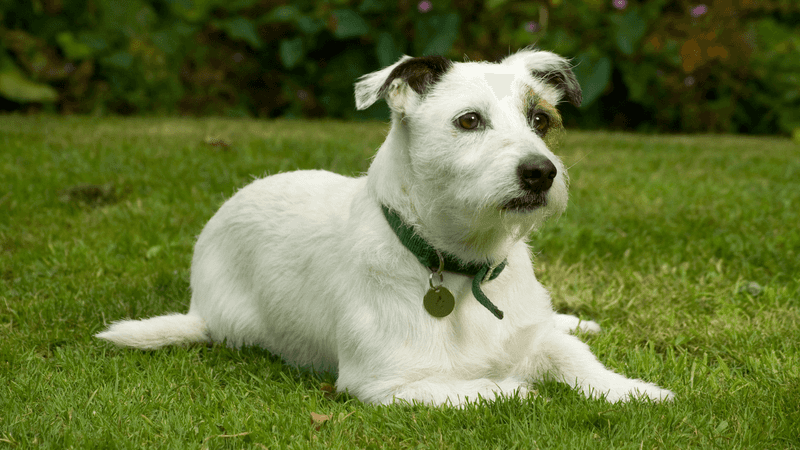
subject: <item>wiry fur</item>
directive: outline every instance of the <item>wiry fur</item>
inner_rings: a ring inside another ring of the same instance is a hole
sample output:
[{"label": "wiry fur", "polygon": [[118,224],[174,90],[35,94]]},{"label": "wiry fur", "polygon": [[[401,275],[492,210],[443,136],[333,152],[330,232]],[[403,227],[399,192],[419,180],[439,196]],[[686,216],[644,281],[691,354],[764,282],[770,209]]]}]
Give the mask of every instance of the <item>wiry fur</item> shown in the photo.
[{"label": "wiry fur", "polygon": [[[530,383],[548,376],[580,389],[587,395],[618,401],[640,396],[656,400],[670,399],[673,394],[652,384],[623,377],[605,368],[570,330],[600,331],[596,323],[553,313],[549,295],[535,277],[526,240],[530,232],[567,206],[566,169],[529,124],[531,98],[557,104],[563,96],[580,104],[580,90],[566,61],[555,54],[526,49],[497,64],[475,62],[457,63],[402,57],[396,64],[361,78],[355,88],[357,108],[364,109],[383,97],[392,109],[392,127],[365,177],[353,179],[322,171],[300,171],[270,176],[251,183],[226,202],[204,228],[196,244],[191,273],[192,302],[188,313],[115,323],[97,337],[122,345],[145,349],[190,342],[226,342],[230,346],[257,345],[282,356],[288,364],[338,372],[337,388],[368,402],[418,401],[434,405],[463,402],[517,391],[524,395]],[[421,306],[430,274],[400,242],[381,213],[381,203],[393,209],[435,248],[471,262],[509,262],[498,278],[483,283],[482,290],[506,315],[499,321],[474,299],[469,276],[445,272],[444,285],[455,295],[456,309],[445,318],[434,318]],[[546,195],[546,203],[530,209],[510,210],[502,206],[524,194],[516,171],[520,162],[534,155],[545,155],[559,171]],[[480,130],[460,130],[453,121],[468,112],[479,113],[486,123]]]}]

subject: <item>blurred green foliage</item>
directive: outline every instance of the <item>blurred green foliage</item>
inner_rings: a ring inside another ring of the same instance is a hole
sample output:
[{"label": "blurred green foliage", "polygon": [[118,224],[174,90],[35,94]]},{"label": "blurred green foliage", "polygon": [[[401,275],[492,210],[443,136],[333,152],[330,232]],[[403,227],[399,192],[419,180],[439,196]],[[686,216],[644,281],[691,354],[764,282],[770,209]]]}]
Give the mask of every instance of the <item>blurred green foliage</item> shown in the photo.
[{"label": "blurred green foliage", "polygon": [[585,94],[582,108],[565,107],[566,121],[588,128],[632,129],[650,131],[776,133],[788,134],[800,127],[800,5],[796,0],[713,0],[704,4],[681,0],[543,0],[522,2],[514,0],[400,0],[393,2],[378,0],[277,1],[271,0],[0,0],[0,110],[47,110],[66,113],[121,114],[191,114],[373,118],[388,118],[385,105],[357,113],[352,100],[352,84],[360,75],[392,63],[401,55],[443,54],[455,59],[495,60],[529,44],[573,58]]}]

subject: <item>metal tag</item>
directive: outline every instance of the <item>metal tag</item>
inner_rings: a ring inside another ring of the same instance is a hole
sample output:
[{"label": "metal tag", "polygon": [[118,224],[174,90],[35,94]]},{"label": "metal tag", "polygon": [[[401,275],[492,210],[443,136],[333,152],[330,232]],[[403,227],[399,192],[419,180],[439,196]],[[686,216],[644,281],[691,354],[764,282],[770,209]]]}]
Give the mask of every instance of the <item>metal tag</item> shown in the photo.
[{"label": "metal tag", "polygon": [[445,317],[453,311],[455,305],[454,296],[448,289],[443,286],[438,286],[434,287],[431,287],[425,295],[423,301],[424,306],[426,310],[431,316],[439,318]]}]

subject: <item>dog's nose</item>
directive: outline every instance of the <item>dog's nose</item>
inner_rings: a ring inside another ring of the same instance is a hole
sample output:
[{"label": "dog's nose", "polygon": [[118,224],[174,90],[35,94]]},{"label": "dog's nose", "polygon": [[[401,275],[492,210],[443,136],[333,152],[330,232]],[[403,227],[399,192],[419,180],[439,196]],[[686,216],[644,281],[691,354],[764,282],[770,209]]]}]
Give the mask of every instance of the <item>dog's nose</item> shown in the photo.
[{"label": "dog's nose", "polygon": [[536,155],[525,159],[520,163],[517,169],[518,176],[523,186],[523,188],[532,192],[542,192],[548,190],[551,186],[557,174],[557,170],[554,164],[546,157],[542,155]]}]

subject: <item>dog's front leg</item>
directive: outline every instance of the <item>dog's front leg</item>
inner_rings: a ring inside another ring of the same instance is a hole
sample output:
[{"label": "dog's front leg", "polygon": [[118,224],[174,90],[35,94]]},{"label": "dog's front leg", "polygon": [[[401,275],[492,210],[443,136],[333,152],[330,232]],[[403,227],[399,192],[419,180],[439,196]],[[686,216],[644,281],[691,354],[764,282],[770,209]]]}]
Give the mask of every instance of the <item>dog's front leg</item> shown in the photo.
[{"label": "dog's front leg", "polygon": [[528,388],[526,383],[514,378],[509,378],[496,382],[485,378],[472,380],[463,380],[455,379],[451,380],[435,377],[432,377],[397,386],[392,399],[386,399],[385,403],[400,401],[412,402],[414,400],[435,406],[446,405],[461,407],[467,403],[477,401],[479,397],[485,400],[493,401],[502,396],[509,396],[518,395],[523,398],[528,395]]},{"label": "dog's front leg", "polygon": [[565,333],[556,331],[544,341],[542,347],[549,361],[551,375],[560,381],[580,389],[588,397],[598,398],[603,397],[610,402],[626,401],[637,398],[648,398],[654,401],[668,401],[674,397],[674,393],[651,383],[636,379],[631,379],[607,369],[591,352],[590,348],[576,337]]},{"label": "dog's front leg", "polygon": [[420,352],[395,351],[387,358],[376,358],[377,352],[370,358],[358,353],[347,355],[340,353],[337,391],[347,392],[365,403],[388,404],[397,402],[410,404],[415,402],[435,406],[449,405],[459,407],[469,402],[477,401],[479,397],[491,401],[502,395],[510,396],[516,394],[523,398],[528,395],[527,380],[512,375],[507,378],[496,381],[485,378],[468,379],[457,372],[448,372],[443,366],[434,364],[420,356]]},{"label": "dog's front leg", "polygon": [[384,379],[375,379],[356,385],[352,385],[347,374],[340,372],[337,384],[339,391],[347,391],[351,394],[366,402],[382,404],[390,404],[395,402],[412,404],[416,402],[434,406],[448,406],[461,407],[470,402],[474,402],[481,398],[492,401],[501,396],[518,395],[524,398],[528,393],[527,383],[515,378],[509,378],[499,381],[493,381],[485,378],[470,380],[448,378],[444,375],[428,377],[412,381],[399,377],[395,377]]}]

